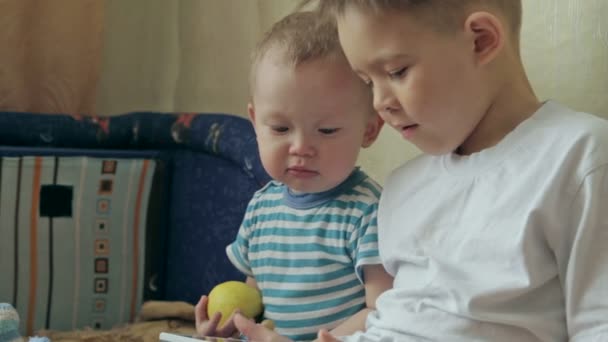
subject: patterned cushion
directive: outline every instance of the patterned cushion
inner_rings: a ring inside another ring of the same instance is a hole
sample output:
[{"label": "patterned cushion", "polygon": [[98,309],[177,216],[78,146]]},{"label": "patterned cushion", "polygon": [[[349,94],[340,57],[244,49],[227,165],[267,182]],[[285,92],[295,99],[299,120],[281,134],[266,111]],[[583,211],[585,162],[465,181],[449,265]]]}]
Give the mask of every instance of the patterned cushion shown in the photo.
[{"label": "patterned cushion", "polygon": [[158,271],[146,261],[146,249],[158,237],[147,233],[152,229],[157,232],[160,219],[148,209],[158,207],[158,197],[155,193],[160,178],[157,171],[162,163],[149,153],[135,152],[128,158],[118,158],[107,152],[97,151],[98,157],[82,156],[83,152],[47,149],[21,153],[11,148],[0,148],[0,197],[1,201],[0,212],[0,275],[0,302],[13,303],[22,318],[21,333],[29,335],[41,328],[67,330],[85,327],[108,328],[133,318],[142,303],[144,289],[149,277]]}]

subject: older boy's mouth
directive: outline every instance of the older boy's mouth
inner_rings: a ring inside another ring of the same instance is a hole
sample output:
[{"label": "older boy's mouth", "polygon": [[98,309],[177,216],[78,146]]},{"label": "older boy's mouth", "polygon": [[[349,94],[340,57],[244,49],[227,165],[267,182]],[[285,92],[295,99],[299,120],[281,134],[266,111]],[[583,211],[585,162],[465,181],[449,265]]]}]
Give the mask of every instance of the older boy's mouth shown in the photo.
[{"label": "older boy's mouth", "polygon": [[409,139],[412,137],[419,125],[417,124],[413,124],[411,125],[402,126],[401,129],[401,133],[404,138]]}]

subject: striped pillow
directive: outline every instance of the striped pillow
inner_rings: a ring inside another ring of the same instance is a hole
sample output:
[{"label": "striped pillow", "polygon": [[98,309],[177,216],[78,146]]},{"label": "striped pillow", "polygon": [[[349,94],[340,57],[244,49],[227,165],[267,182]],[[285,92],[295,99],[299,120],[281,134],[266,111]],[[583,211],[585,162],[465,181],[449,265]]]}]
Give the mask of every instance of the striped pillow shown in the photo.
[{"label": "striped pillow", "polygon": [[145,277],[144,266],[149,199],[151,195],[153,176],[157,163],[154,159],[130,159],[76,156],[18,156],[0,158],[0,276],[0,302],[10,302],[21,315],[21,334],[32,335],[37,329],[70,330],[88,326],[100,329],[107,328],[133,319],[142,302]]}]

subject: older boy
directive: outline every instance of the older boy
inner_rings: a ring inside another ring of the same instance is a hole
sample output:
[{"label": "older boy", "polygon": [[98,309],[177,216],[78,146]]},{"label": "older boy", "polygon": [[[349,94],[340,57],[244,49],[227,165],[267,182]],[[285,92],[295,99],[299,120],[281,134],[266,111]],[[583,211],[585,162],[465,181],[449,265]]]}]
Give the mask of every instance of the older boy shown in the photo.
[{"label": "older boy", "polygon": [[[368,316],[367,331],[342,339],[346,341],[495,341],[608,341],[608,211],[608,122],[585,113],[577,113],[553,101],[539,102],[529,83],[520,58],[519,43],[521,0],[336,0],[320,2],[321,12],[336,14],[340,41],[353,70],[372,88],[375,108],[385,121],[425,153],[396,170],[385,184],[379,211],[379,250],[385,268],[395,277],[394,288],[384,293],[377,301],[377,311]],[[281,339],[238,317],[237,326],[248,336],[259,341]],[[324,331],[321,340],[336,340]]]}]

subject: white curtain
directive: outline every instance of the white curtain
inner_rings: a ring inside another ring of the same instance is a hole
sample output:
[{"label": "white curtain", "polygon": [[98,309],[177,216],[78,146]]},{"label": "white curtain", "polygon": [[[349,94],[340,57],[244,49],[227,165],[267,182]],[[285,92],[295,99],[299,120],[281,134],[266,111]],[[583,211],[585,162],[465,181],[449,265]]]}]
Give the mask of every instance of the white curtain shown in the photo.
[{"label": "white curtain", "polygon": [[97,112],[104,115],[144,110],[177,112],[220,112],[245,115],[248,95],[247,75],[249,68],[249,54],[262,33],[275,21],[292,10],[298,2],[294,0],[107,0],[106,32],[102,76],[99,91]]}]

